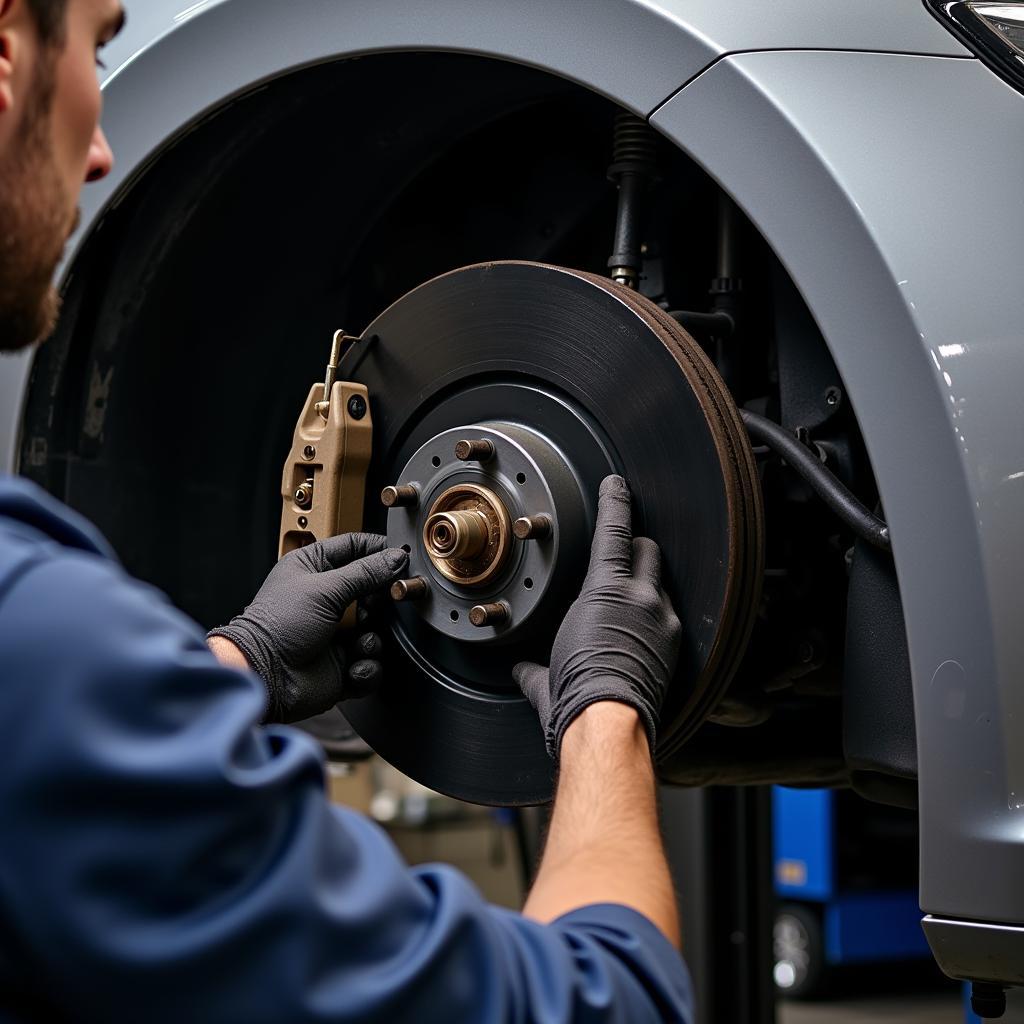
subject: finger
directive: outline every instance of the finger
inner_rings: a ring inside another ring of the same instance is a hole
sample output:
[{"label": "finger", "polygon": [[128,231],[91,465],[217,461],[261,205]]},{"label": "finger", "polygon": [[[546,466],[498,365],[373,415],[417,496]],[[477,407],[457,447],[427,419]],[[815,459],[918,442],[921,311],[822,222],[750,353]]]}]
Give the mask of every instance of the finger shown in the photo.
[{"label": "finger", "polygon": [[387,549],[377,553],[361,558],[342,568],[331,570],[320,574],[316,581],[327,613],[340,619],[343,612],[350,604],[377,590],[381,590],[400,577],[408,564],[408,554],[401,549]]},{"label": "finger", "polygon": [[513,678],[516,684],[534,707],[539,709],[539,700],[546,704],[549,699],[549,673],[547,668],[538,664],[527,662],[522,662],[515,665],[513,669]]},{"label": "finger", "polygon": [[381,535],[365,533],[346,533],[320,541],[313,547],[318,547],[328,567],[332,569],[341,568],[358,559],[381,552],[387,548],[387,538]]},{"label": "finger", "polygon": [[371,632],[367,632],[360,636],[353,646],[353,656],[359,659],[368,658],[379,658],[383,650],[383,643],[381,638],[377,633]]},{"label": "finger", "polygon": [[625,480],[619,476],[608,476],[600,486],[597,521],[592,549],[589,573],[601,573],[607,570],[616,575],[628,575],[632,567],[632,548],[631,495]]},{"label": "finger", "polygon": [[659,546],[651,539],[643,537],[633,539],[633,569],[634,577],[640,581],[649,583],[660,590],[661,586],[661,554]]},{"label": "finger", "polygon": [[347,673],[346,697],[357,698],[368,696],[379,687],[383,679],[383,668],[380,662],[374,659],[362,659],[352,664]]}]

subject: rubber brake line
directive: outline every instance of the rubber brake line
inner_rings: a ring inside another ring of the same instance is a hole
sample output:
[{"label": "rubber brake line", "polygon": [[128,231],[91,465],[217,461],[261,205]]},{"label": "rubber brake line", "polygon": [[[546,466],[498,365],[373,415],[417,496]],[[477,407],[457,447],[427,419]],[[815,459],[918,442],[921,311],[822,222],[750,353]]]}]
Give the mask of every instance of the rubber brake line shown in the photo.
[{"label": "rubber brake line", "polygon": [[891,542],[887,524],[867,508],[820,460],[814,452],[794,435],[772,420],[742,408],[740,414],[751,438],[764,444],[785,460],[838,517],[847,526],[859,537],[881,550],[891,551]]}]

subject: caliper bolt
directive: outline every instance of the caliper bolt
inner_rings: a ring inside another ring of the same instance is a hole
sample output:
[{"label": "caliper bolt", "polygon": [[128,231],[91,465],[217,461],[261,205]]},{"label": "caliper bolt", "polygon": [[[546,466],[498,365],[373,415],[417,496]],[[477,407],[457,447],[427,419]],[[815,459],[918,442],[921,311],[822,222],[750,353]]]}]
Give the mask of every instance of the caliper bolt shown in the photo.
[{"label": "caliper bolt", "polygon": [[367,404],[365,399],[360,395],[353,395],[349,400],[347,404],[347,409],[351,418],[358,421],[364,418],[367,412]]},{"label": "caliper bolt", "polygon": [[397,581],[391,586],[390,593],[392,599],[397,602],[409,600],[419,600],[425,598],[429,592],[429,582],[423,577],[414,577],[410,579]]},{"label": "caliper bolt", "polygon": [[544,539],[550,536],[552,531],[552,520],[547,514],[528,516],[517,519],[513,525],[513,534],[520,540]]},{"label": "caliper bolt", "polygon": [[458,441],[455,447],[455,455],[458,460],[464,462],[468,461],[487,462],[494,458],[496,451],[494,444],[490,440],[484,439]]},{"label": "caliper bolt", "polygon": [[385,487],[381,494],[381,502],[386,508],[401,507],[414,507],[418,504],[419,496],[417,488],[411,484]]},{"label": "caliper bolt", "polygon": [[469,612],[470,623],[475,627],[497,626],[507,623],[511,616],[511,608],[504,600],[495,603],[475,606]]},{"label": "caliper bolt", "polygon": [[312,502],[314,485],[313,478],[307,478],[296,490],[294,494],[295,503],[302,508],[309,508]]}]

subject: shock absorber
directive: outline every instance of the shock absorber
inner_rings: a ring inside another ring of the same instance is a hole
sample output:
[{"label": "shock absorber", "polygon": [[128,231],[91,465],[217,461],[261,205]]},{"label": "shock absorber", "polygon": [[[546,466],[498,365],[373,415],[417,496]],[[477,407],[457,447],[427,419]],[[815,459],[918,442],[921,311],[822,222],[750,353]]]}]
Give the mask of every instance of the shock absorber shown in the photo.
[{"label": "shock absorber", "polygon": [[609,180],[618,186],[618,208],[614,251],[608,262],[611,277],[619,283],[634,289],[638,287],[642,262],[642,234],[644,226],[644,201],[651,186],[658,178],[657,156],[658,142],[657,135],[644,119],[623,112],[616,115],[614,126],[614,141],[613,160],[608,172]]}]

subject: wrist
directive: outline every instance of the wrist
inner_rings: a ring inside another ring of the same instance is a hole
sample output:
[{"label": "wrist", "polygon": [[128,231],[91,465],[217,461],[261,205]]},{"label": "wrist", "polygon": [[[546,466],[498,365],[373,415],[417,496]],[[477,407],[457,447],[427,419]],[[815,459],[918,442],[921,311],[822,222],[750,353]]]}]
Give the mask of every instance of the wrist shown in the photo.
[{"label": "wrist", "polygon": [[221,635],[212,635],[207,637],[207,645],[220,664],[228,667],[246,670],[251,670],[252,666],[243,651],[229,639]]},{"label": "wrist", "polygon": [[600,700],[586,706],[570,723],[566,728],[561,741],[561,761],[589,748],[600,750],[621,750],[643,753],[649,758],[650,750],[646,728],[637,710],[630,705],[615,700]]}]

